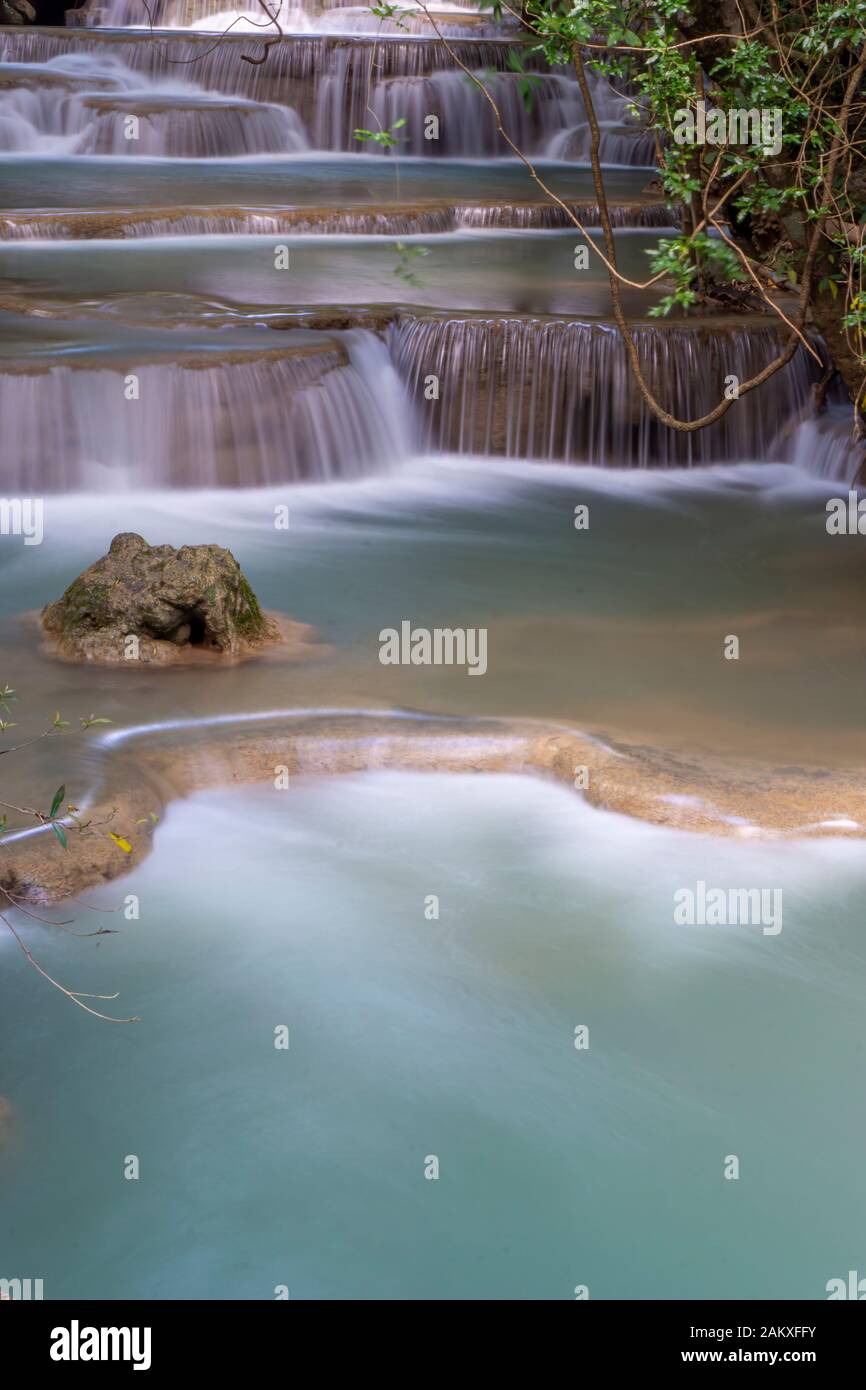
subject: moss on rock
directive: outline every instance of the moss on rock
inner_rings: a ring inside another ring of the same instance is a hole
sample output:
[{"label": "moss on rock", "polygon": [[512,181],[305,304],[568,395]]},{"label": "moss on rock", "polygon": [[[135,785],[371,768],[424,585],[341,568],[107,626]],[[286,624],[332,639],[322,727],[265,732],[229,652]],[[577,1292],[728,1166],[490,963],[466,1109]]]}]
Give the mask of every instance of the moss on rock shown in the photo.
[{"label": "moss on rock", "polygon": [[109,552],[73,581],[59,600],[44,607],[41,626],[59,654],[67,658],[117,665],[129,659],[130,638],[137,638],[137,661],[165,664],[179,660],[189,647],[235,659],[253,648],[281,639],[277,625],[264,614],[251,587],[231,552],[217,545],[183,546],[151,546],[136,533],[121,533],[112,540]]}]

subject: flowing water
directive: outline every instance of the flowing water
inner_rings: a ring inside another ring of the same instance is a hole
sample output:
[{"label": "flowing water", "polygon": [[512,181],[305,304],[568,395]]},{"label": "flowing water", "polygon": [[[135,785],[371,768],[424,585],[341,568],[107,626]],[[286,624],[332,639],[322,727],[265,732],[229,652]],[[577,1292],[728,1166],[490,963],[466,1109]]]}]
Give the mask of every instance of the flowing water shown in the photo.
[{"label": "flowing water", "polygon": [[[120,758],[143,779],[161,726],[223,730],[260,713],[285,731],[323,711],[365,746],[366,773],[195,793],[166,807],[146,860],[53,919],[118,927],[116,934],[80,939],[15,910],[9,917],[40,963],[72,988],[122,995],[110,1008],[142,1021],[116,1029],[84,1015],[29,968],[11,936],[1,934],[0,1159],[0,1277],[43,1278],[47,1297],[271,1298],[281,1284],[296,1298],[571,1298],[582,1283],[594,1298],[822,1297],[827,1281],[862,1263],[864,1109],[858,1090],[866,959],[859,911],[866,875],[861,839],[808,839],[716,838],[599,810],[564,787],[523,776],[400,771],[362,722],[373,711],[421,731],[426,720],[529,720],[687,763],[698,780],[711,765],[795,770],[807,782],[866,765],[862,712],[862,538],[827,535],[826,500],[846,493],[860,466],[843,406],[811,409],[819,368],[806,352],[697,437],[660,431],[637,396],[611,316],[603,265],[577,265],[581,237],[499,141],[482,100],[420,14],[381,30],[365,10],[314,3],[280,12],[285,37],[259,66],[243,63],[262,32],[214,39],[227,17],[209,0],[162,0],[152,37],[136,0],[109,0],[69,30],[0,31],[0,414],[6,434],[1,494],[44,503],[42,544],[0,535],[0,680],[19,691],[14,738],[36,734],[45,716],[101,714],[113,728],[40,741],[4,762],[2,800],[47,806],[59,781],[82,806]],[[319,646],[306,662],[279,650],[242,666],[104,669],[56,663],[39,645],[33,616],[126,529],[175,545],[217,542],[235,553],[264,607],[312,625]],[[597,229],[584,114],[569,73],[545,74],[528,111],[507,58],[515,38],[469,6],[437,6],[452,51],[490,80],[508,126],[557,196]],[[664,288],[626,292],[645,375],[672,410],[694,416],[772,360],[782,339],[770,318],[665,322],[646,317]],[[672,217],[652,183],[652,148],[602,77],[594,80],[620,266],[638,282]],[[672,894],[699,881],[781,888],[784,930],[675,926]],[[379,663],[379,632],[411,623],[487,630],[487,672]],[[352,135],[406,118],[398,145],[385,150]],[[727,1154],[740,1156],[741,1181],[722,1180]],[[728,633],[741,636],[739,663],[721,655]],[[439,116],[440,140],[425,139],[426,117]]]},{"label": "flowing water", "polygon": [[397,7],[393,17],[375,13],[369,8],[334,0],[306,0],[306,4],[283,0],[268,0],[269,20],[262,9],[254,5],[233,8],[223,0],[153,0],[146,12],[140,0],[88,0],[76,14],[78,23],[86,27],[95,26],[197,30],[217,33],[242,32],[260,35],[282,33],[368,33],[379,34],[432,33],[434,25],[444,37],[463,37],[469,28],[473,34],[496,37],[503,29],[479,8],[463,0],[453,3],[443,0],[431,5],[421,5],[409,0]]},{"label": "flowing water", "polygon": [[[200,89],[257,102],[279,102],[306,124],[314,149],[350,151],[360,148],[356,129],[392,133],[393,144],[368,141],[365,148],[382,155],[505,157],[508,153],[498,133],[493,107],[470,77],[482,77],[512,139],[528,154],[585,161],[587,125],[575,77],[565,72],[533,74],[533,101],[528,104],[523,97],[525,78],[507,68],[513,46],[501,39],[455,39],[453,49],[466,71],[459,70],[439,38],[336,38],[295,36],[278,46],[264,65],[241,63],[252,41],[234,32],[179,40],[121,30],[74,35],[58,31],[0,36],[0,82],[9,111],[30,124],[44,98],[31,99],[32,65],[45,62],[52,86],[69,58],[85,89],[88,68],[98,89],[146,79],[147,84],[125,110],[150,131],[142,153],[153,153],[161,138],[191,124],[188,113],[177,112],[172,93],[177,79],[188,82],[200,134],[208,127],[210,146],[191,152],[203,155],[254,153],[254,149],[218,149],[218,137],[236,137],[231,111],[239,120],[245,108],[239,102],[203,104]],[[601,157],[611,164],[648,165],[655,149],[630,114],[632,100],[595,75],[591,83],[602,131]],[[127,130],[117,137],[105,99],[92,101],[93,122],[104,140],[106,125],[114,142],[135,143]],[[65,97],[40,118],[62,126],[70,102]],[[21,149],[25,135],[7,118],[15,133],[6,136],[6,148]],[[429,119],[435,118],[437,133],[433,138]]]}]

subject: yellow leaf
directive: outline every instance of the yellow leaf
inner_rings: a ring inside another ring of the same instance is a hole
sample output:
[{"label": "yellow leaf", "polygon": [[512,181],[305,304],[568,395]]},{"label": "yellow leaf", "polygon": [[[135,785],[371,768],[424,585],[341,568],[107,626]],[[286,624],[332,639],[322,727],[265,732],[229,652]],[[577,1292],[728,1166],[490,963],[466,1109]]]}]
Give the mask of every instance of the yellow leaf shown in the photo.
[{"label": "yellow leaf", "polygon": [[126,853],[130,853],[132,850],[132,844],[124,838],[112,832],[108,832],[109,837],[120,849]]}]

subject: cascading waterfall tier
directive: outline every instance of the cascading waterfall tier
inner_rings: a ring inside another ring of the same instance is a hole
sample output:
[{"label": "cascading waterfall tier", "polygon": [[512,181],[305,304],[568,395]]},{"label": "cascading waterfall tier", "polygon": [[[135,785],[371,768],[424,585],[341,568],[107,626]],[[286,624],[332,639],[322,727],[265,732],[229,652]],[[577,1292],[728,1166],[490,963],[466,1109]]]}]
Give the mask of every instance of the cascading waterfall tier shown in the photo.
[{"label": "cascading waterfall tier", "polygon": [[[554,203],[537,202],[524,204],[494,204],[470,206],[457,209],[457,227],[468,229],[494,229],[541,230],[567,228],[574,225],[564,208]],[[610,202],[607,209],[611,226],[618,228],[662,227],[673,228],[679,224],[680,219],[677,211],[661,202],[625,204]],[[584,203],[567,203],[568,208],[585,227],[597,229],[601,224],[598,204]]]},{"label": "cascading waterfall tier", "polygon": [[261,103],[235,96],[218,96],[176,76],[153,78],[144,90],[141,77],[112,54],[66,54],[43,64],[0,66],[0,150],[9,152],[191,158],[304,152],[309,145],[298,115],[288,106]]},{"label": "cascading waterfall tier", "polygon": [[[347,148],[346,139],[358,125],[373,129],[395,130],[400,119],[407,123],[400,131],[400,151],[407,154],[472,157],[511,153],[497,130],[497,120],[524,152],[559,159],[580,159],[585,163],[589,145],[589,129],[578,87],[573,77],[556,74],[537,75],[533,83],[531,103],[525,104],[520,81],[513,73],[478,73],[497,108],[499,116],[477,87],[461,72],[450,71],[421,76],[395,77],[372,82],[364,95],[364,107],[351,106],[351,129],[347,131],[338,98],[341,88],[354,89],[349,78],[336,74],[324,77],[314,125],[314,143],[323,148]],[[590,80],[601,127],[599,154],[603,163],[647,166],[653,158],[653,139],[626,121],[626,103],[603,80],[592,74]],[[432,115],[438,120],[438,140],[429,139],[426,124]]]},{"label": "cascading waterfall tier", "polygon": [[[455,71],[453,57],[438,39],[412,38],[371,39],[323,36],[289,36],[275,41],[261,66],[240,61],[255,43],[255,36],[225,35],[216,44],[210,36],[185,33],[183,37],[88,30],[73,37],[61,31],[0,35],[0,57],[5,63],[44,63],[74,51],[80,58],[117,58],[130,69],[159,81],[183,79],[209,91],[292,108],[303,121],[315,148],[424,156],[481,158],[512,153],[497,131],[495,114],[484,96],[463,72]],[[531,104],[524,104],[521,75],[507,70],[512,46],[503,41],[455,39],[451,44],[467,67],[483,79],[500,110],[509,136],[529,155],[584,159],[589,130],[576,82],[572,75],[543,72],[533,83]],[[590,77],[601,130],[601,159],[608,163],[644,166],[653,158],[652,143],[629,116],[629,102],[595,73]],[[398,144],[393,148],[370,141],[359,143],[355,130],[394,129]],[[429,118],[439,121],[435,137]]]},{"label": "cascading waterfall tier", "polygon": [[815,417],[806,419],[799,424],[793,436],[792,461],[805,472],[817,477],[840,482],[850,486],[862,486],[866,478],[866,441],[855,439],[852,407],[840,400],[832,403],[826,411]]},{"label": "cascading waterfall tier", "polygon": [[[762,388],[740,399],[716,425],[692,434],[681,434],[659,425],[639,396],[617,328],[597,323],[496,317],[450,318],[402,316],[388,332],[393,359],[416,404],[424,446],[442,451],[633,467],[697,465],[714,462],[790,457],[790,428],[806,408],[817,373],[804,349]],[[683,419],[699,418],[723,398],[727,378],[734,374],[742,381],[756,374],[778,354],[781,338],[773,325],[744,327],[636,326],[634,336],[646,378],[663,405]],[[438,399],[426,399],[425,386],[432,375],[438,382]]]},{"label": "cascading waterfall tier", "polygon": [[383,345],[371,332],[350,331],[338,341],[304,352],[234,353],[213,364],[206,356],[194,360],[83,366],[50,365],[40,370],[0,371],[0,412],[15,447],[4,465],[4,490],[25,493],[133,487],[252,487],[282,481],[323,481],[361,477],[405,458],[412,447],[409,406]]},{"label": "cascading waterfall tier", "polygon": [[[19,441],[8,486],[49,489],[135,482],[160,485],[253,485],[281,480],[359,476],[409,452],[413,442],[434,450],[631,466],[680,465],[746,458],[791,458],[795,428],[807,404],[814,370],[803,351],[760,391],[742,398],[713,429],[684,435],[661,428],[639,398],[618,333],[609,325],[548,316],[576,310],[574,296],[513,299],[514,314],[500,314],[504,295],[473,300],[479,313],[448,316],[448,298],[428,299],[440,308],[400,315],[383,342],[361,331],[308,353],[224,348],[195,362],[179,347],[176,365],[150,360],[71,365],[61,358],[0,373],[0,398]],[[316,147],[379,153],[353,140],[353,128],[408,122],[400,152],[486,159],[497,147],[490,110],[440,41],[403,36],[381,39],[298,36],[278,40],[261,66],[240,61],[255,49],[255,36],[158,35],[88,31],[0,33],[0,136],[16,151],[60,138],[69,152],[128,154],[120,123],[132,115],[148,130],[139,153],[188,157],[268,153],[304,140],[298,109]],[[0,222],[0,236],[10,241],[175,236],[175,251],[126,248],[133,269],[152,261],[153,274],[124,276],[114,248],[110,262],[119,290],[145,305],[165,266],[172,294],[200,274],[205,295],[225,285],[253,304],[272,305],[271,287],[245,283],[213,239],[189,272],[176,269],[184,236],[333,231],[361,235],[568,227],[564,210],[541,202],[375,207],[180,207],[176,197],[116,208],[99,196],[86,209],[53,205],[40,196]],[[768,321],[746,326],[637,326],[635,336],[648,381],[663,404],[685,419],[702,415],[720,399],[727,377],[755,375],[778,351],[778,329]],[[587,123],[574,80],[561,73],[539,73],[528,112],[508,63],[510,41],[456,39],[461,61],[486,76],[507,125],[525,148],[583,157]],[[644,156],[645,136],[624,120],[625,99],[593,76],[604,158],[634,163]],[[44,293],[42,259],[90,267],[92,297],[107,291],[108,251],[95,264],[88,248],[43,247],[28,263],[27,312]],[[642,200],[635,169],[634,206],[610,207],[615,225],[668,226],[668,209]],[[553,258],[555,238],[527,237],[519,274],[534,257]],[[821,451],[834,475],[849,467],[834,434]],[[374,285],[379,298],[393,302],[395,266],[387,266]],[[369,285],[380,248],[356,248]],[[139,377],[140,402],[125,400],[121,381],[129,372]],[[573,204],[584,225],[598,224],[597,206]],[[426,118],[439,113],[440,140],[424,140]],[[439,398],[428,401],[424,385],[433,375]],[[56,298],[66,296],[66,281],[55,273]],[[160,402],[158,409],[135,409],[143,399]],[[477,251],[481,238],[455,239]],[[212,259],[214,283],[202,278]]]},{"label": "cascading waterfall tier", "polygon": [[[0,240],[124,239],[163,236],[318,234],[405,236],[424,233],[437,234],[473,229],[524,229],[571,226],[565,212],[554,204],[499,204],[397,209],[255,209],[238,208],[164,209],[155,215],[123,209],[116,211],[0,214]],[[663,204],[608,205],[611,223],[616,227],[674,227],[674,214]],[[600,214],[596,205],[572,204],[572,209],[585,227],[597,228]]]},{"label": "cascading waterfall tier", "polygon": [[[258,66],[240,61],[243,54],[257,55],[254,35],[223,35],[216,46],[212,35],[85,30],[6,30],[0,33],[0,61],[11,63],[42,63],[65,54],[114,55],[132,69],[161,77],[178,75],[212,89],[231,92],[258,100],[285,97],[289,84],[306,84],[311,89],[321,73],[338,73],[346,56],[350,73],[367,84],[371,69],[382,79],[416,76],[453,70],[453,59],[438,40],[421,37],[390,38],[299,35],[284,36],[271,46],[266,62]],[[513,42],[493,39],[456,39],[451,46],[471,70],[505,72]]]},{"label": "cascading waterfall tier", "polygon": [[[75,146],[74,153],[126,155],[132,150],[136,153],[180,158],[271,154],[302,151],[308,148],[303,126],[294,112],[284,107],[227,99],[221,102],[212,98],[198,99],[194,97],[166,98],[150,94],[128,94],[123,97],[90,96],[84,102],[91,119]],[[127,139],[125,127],[130,114],[137,119],[136,140]]]},{"label": "cascading waterfall tier", "polygon": [[[75,27],[145,27],[225,32],[231,26],[234,32],[263,33],[268,29],[263,12],[250,0],[245,4],[232,4],[230,0],[153,0],[146,6],[143,0],[87,0],[81,8],[73,12]],[[374,12],[353,0],[268,0],[268,9],[286,33],[314,32],[371,33],[431,33],[431,23],[424,11],[411,0],[402,0],[394,19]],[[474,33],[495,36],[509,25],[497,22],[471,4],[448,1],[430,6],[440,32],[448,37],[459,36],[469,29]]]},{"label": "cascading waterfall tier", "polygon": [[398,211],[314,209],[258,211],[239,208],[226,209],[162,209],[155,215],[124,211],[115,212],[0,216],[0,240],[72,240],[146,238],[160,236],[334,234],[399,236],[423,233],[445,233],[457,230],[459,209],[439,209]]}]

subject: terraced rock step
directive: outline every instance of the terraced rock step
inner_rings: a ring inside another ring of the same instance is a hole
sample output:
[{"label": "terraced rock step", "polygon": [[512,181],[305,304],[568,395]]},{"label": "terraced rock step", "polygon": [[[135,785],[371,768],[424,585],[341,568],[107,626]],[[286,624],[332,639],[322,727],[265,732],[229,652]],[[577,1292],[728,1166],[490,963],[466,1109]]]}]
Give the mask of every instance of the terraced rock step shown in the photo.
[{"label": "terraced rock step", "polygon": [[[285,32],[325,32],[387,34],[431,34],[433,27],[425,11],[413,5],[413,0],[404,0],[393,19],[374,14],[369,7],[359,6],[355,0],[290,0],[285,4],[271,1],[268,9],[276,16]],[[148,12],[154,29],[197,29],[220,33],[225,31],[230,21],[225,19],[228,0],[153,0],[146,11],[141,0],[87,0],[81,8],[67,12],[67,26],[76,28],[107,27],[148,27]],[[458,0],[445,6],[426,6],[440,33],[446,36],[459,36],[468,32],[481,36],[495,36],[515,29],[515,22],[506,15],[501,22],[493,21],[490,14]],[[261,35],[265,25],[263,20],[254,25],[245,20],[235,24],[235,32]]]},{"label": "terraced rock step", "polygon": [[[303,121],[314,149],[358,150],[357,129],[390,130],[403,121],[394,151],[426,158],[506,156],[510,151],[498,131],[496,116],[485,96],[455,65],[451,52],[438,39],[287,36],[275,42],[263,64],[243,62],[256,38],[229,34],[216,40],[210,35],[87,30],[80,31],[0,32],[0,59],[9,64],[61,63],[74,53],[78,62],[113,63],[157,82],[182,79],[201,88],[291,107]],[[576,80],[570,71],[539,73],[533,85],[533,101],[524,103],[521,77],[507,67],[514,41],[454,39],[462,62],[485,82],[500,111],[503,126],[525,152],[538,156],[586,160],[590,135]],[[629,101],[598,75],[590,77],[601,130],[601,158],[605,162],[647,166],[654,158],[653,140],[634,122]],[[371,141],[369,149],[384,158],[395,152]],[[427,123],[432,116],[439,122],[434,134]]]},{"label": "terraced rock step", "polygon": [[577,729],[528,721],[442,719],[346,711],[316,716],[265,718],[220,733],[200,725],[167,735],[155,731],[125,739],[121,729],[104,741],[108,757],[103,784],[88,805],[88,818],[108,825],[132,845],[131,853],[121,853],[107,835],[69,835],[69,853],[61,854],[50,835],[37,835],[8,844],[0,871],[0,889],[25,902],[48,905],[125,874],[149,853],[151,839],[141,826],[173,800],[204,788],[261,784],[273,787],[275,766],[286,766],[290,776],[319,776],[384,768],[435,772],[520,773],[548,777],[573,789],[577,766],[589,770],[589,788],[578,793],[597,806],[658,825],[728,837],[762,838],[866,835],[866,782],[861,771],[849,773],[701,764],[642,747],[611,746]]},{"label": "terraced rock step", "polygon": [[[0,317],[0,409],[19,443],[6,475],[9,489],[55,491],[76,487],[114,486],[132,477],[145,486],[255,486],[279,481],[362,477],[415,450],[640,467],[685,465],[742,459],[746,454],[783,461],[797,448],[796,424],[807,411],[818,370],[803,350],[778,376],[773,393],[743,397],[716,426],[692,436],[660,430],[637,395],[617,329],[609,323],[529,316],[412,314],[398,307],[296,309],[292,314],[214,319],[209,329],[182,315],[186,302],[179,298],[173,324],[164,305],[157,326],[77,317]],[[784,336],[767,317],[639,325],[634,332],[647,377],[670,407],[691,418],[716,404],[731,373],[745,380],[773,359]]]},{"label": "terraced rock step", "polygon": [[[803,348],[777,377],[773,392],[746,394],[717,424],[692,435],[662,429],[640,398],[618,329],[608,324],[500,316],[414,317],[403,314],[389,331],[388,340],[397,369],[409,388],[421,423],[421,439],[427,447],[452,452],[592,462],[611,466],[677,466],[748,458],[787,457],[787,435],[807,407],[820,370]],[[773,322],[761,317],[744,322],[640,325],[633,332],[647,382],[669,409],[685,420],[700,417],[723,398],[726,379],[733,375],[744,382],[775,358],[785,335]],[[439,398],[431,401],[425,386],[432,376],[438,381]]]},{"label": "terraced rock step", "polygon": [[52,91],[67,91],[90,90],[96,88],[111,89],[114,84],[110,79],[100,78],[94,74],[78,75],[73,71],[50,67],[38,62],[3,62],[0,66],[0,92],[20,88],[29,90],[44,89]]},{"label": "terraced rock step", "polygon": [[[154,33],[125,30],[22,29],[0,26],[0,58],[3,62],[44,63],[68,53],[115,57],[134,70],[177,78],[177,63],[183,63],[185,79],[257,99],[288,99],[291,83],[311,83],[333,75],[368,84],[371,69],[382,79],[421,76],[453,70],[453,61],[437,38],[406,36],[395,37],[319,35],[285,35],[270,47],[267,62],[258,67],[240,61],[242,54],[254,52],[255,35],[232,33],[221,35],[217,46],[212,34],[165,30]],[[504,71],[515,39],[507,38],[456,38],[451,45],[471,69]]]},{"label": "terraced rock step", "polygon": [[84,355],[81,328],[72,328],[75,367],[61,352],[51,356],[50,344],[21,360],[6,361],[0,374],[0,411],[15,433],[16,445],[7,462],[4,485],[9,492],[55,492],[136,485],[171,487],[254,487],[277,481],[344,479],[377,471],[407,454],[408,411],[384,346],[372,334],[350,335],[340,340],[295,334],[283,349],[267,334],[255,349],[215,335],[206,347],[195,336],[184,352],[182,333],[142,335],[139,344],[97,342]]},{"label": "terraced rock step", "polygon": [[[128,155],[131,144],[140,154],[167,157],[200,158],[283,153],[308,149],[308,143],[302,123],[291,108],[229,98],[124,94],[85,97],[83,107],[93,118],[75,147],[75,153]],[[135,143],[127,139],[127,117],[134,116],[138,123]]]},{"label": "terraced rock step", "polygon": [[[326,207],[291,209],[203,208],[153,209],[149,215],[130,210],[72,213],[25,213],[0,215],[0,240],[120,239],[156,236],[316,234],[404,236],[489,228],[521,230],[558,228],[572,225],[563,210],[554,204],[525,203],[521,204],[481,203],[469,205],[441,206],[433,203],[428,207],[408,207],[398,204],[348,211]],[[615,227],[671,227],[672,211],[662,203],[638,202],[608,205],[608,213]],[[585,227],[599,227],[599,211],[596,204],[571,203],[571,209]]]},{"label": "terraced rock step", "polygon": [[306,151],[309,145],[303,123],[290,106],[259,103],[240,97],[209,92],[190,83],[142,77],[114,59],[86,58],[82,63],[71,53],[46,65],[0,64],[0,149],[35,154],[110,155],[126,159],[152,156],[193,158]]}]

